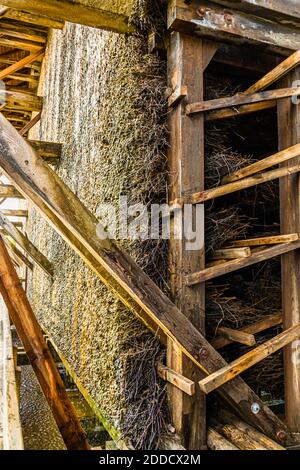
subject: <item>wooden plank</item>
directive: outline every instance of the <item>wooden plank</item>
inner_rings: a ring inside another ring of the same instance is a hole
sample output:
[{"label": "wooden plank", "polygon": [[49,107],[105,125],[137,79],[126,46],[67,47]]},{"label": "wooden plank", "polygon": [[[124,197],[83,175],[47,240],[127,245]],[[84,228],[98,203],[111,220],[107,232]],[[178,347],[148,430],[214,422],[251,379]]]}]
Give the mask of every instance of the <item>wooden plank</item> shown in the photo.
[{"label": "wooden plank", "polygon": [[230,451],[235,450],[235,451],[239,450],[238,448],[225,438],[213,428],[212,427],[208,427],[207,434],[207,443],[210,450],[223,451]]},{"label": "wooden plank", "polygon": [[[37,209],[42,215],[98,276],[137,317],[147,325],[163,342],[167,337],[178,345],[179,350],[188,356],[205,375],[221,368],[226,362],[187,318],[126,253],[121,250],[110,238],[104,238],[104,229],[94,217],[47,164],[37,156],[26,142],[6,119],[0,113],[0,164],[5,174]],[[221,388],[219,392],[229,404],[231,403],[245,420],[275,439],[293,441],[286,427],[241,379],[237,378],[234,382]],[[252,413],[251,404],[258,402],[262,411],[257,415]]]},{"label": "wooden plank", "polygon": [[4,80],[7,77],[21,70],[25,67],[39,59],[44,56],[44,52],[43,48],[40,48],[36,53],[32,54],[29,55],[15,63],[11,65],[5,69],[0,71],[0,80]]},{"label": "wooden plank", "polygon": [[235,342],[243,344],[249,346],[253,346],[257,343],[256,342],[254,335],[243,331],[235,330],[230,328],[224,327],[219,327],[217,331],[220,336],[225,338],[231,341],[231,342]]},{"label": "wooden plank", "polygon": [[183,376],[177,372],[167,367],[160,363],[158,363],[157,366],[158,374],[160,378],[168,382],[188,395],[192,397],[195,393],[196,388],[195,387],[195,382]]},{"label": "wooden plank", "polygon": [[289,57],[282,62],[263,77],[254,84],[247,89],[245,93],[255,93],[259,91],[262,91],[281,78],[298,65],[300,64],[300,50],[298,50]]},{"label": "wooden plank", "polygon": [[291,251],[299,249],[300,245],[300,240],[297,241],[273,246],[252,254],[250,257],[242,259],[243,258],[225,262],[220,265],[208,268],[198,272],[185,276],[186,285],[191,286],[210,280],[235,271],[273,258],[274,257],[287,253]]},{"label": "wooden plank", "polygon": [[89,450],[90,448],[73,406],[57,369],[55,363],[36,318],[21,284],[3,241],[0,236],[0,268],[1,272],[0,291],[8,309],[10,317],[16,328],[17,333],[22,343],[33,368],[46,399],[51,409],[54,418],[68,450]]},{"label": "wooden plank", "polygon": [[8,8],[6,12],[4,13],[4,17],[9,19],[31,24],[32,25],[36,25],[40,26],[44,28],[63,29],[65,22],[52,18],[44,16],[32,14],[27,12],[15,10]]},{"label": "wooden plank", "polygon": [[36,124],[40,121],[42,114],[40,111],[36,116],[32,118],[30,122],[25,125],[19,132],[21,136],[25,136]]},{"label": "wooden plank", "polygon": [[263,46],[265,50],[275,52],[286,55],[292,51],[300,50],[300,31],[259,17],[251,16],[235,10],[226,9],[204,0],[193,0],[192,5],[187,5],[184,0],[172,0],[169,2],[168,25],[169,29],[185,33],[194,34],[205,38],[214,40],[217,36],[219,42],[232,42],[236,44],[250,44]]},{"label": "wooden plank", "polygon": [[230,246],[237,247],[245,247],[243,246],[250,247],[272,245],[292,242],[298,240],[300,236],[296,233],[292,233],[294,234],[281,235],[266,237],[253,238],[253,239],[238,240],[233,242],[230,242]]},{"label": "wooden plank", "polygon": [[48,276],[53,276],[53,268],[52,264],[48,260],[30,241],[21,231],[16,228],[12,222],[10,222],[0,211],[0,227],[4,230],[5,234],[12,238],[30,257]]},{"label": "wooden plank", "polygon": [[48,161],[56,161],[60,159],[62,151],[62,144],[57,143],[47,142],[32,140],[28,140],[28,142],[37,154],[45,160]]},{"label": "wooden plank", "polygon": [[217,432],[229,441],[240,450],[249,451],[258,451],[267,450],[265,446],[263,446],[245,432],[243,432],[236,427],[235,425],[227,423],[226,424],[220,423],[217,419],[211,418],[209,422],[210,427],[211,427]]},{"label": "wooden plank", "polygon": [[297,144],[282,151],[258,161],[248,166],[226,176],[222,180],[222,184],[227,184],[247,177],[264,170],[281,163],[288,161],[292,159],[300,156],[300,144]]},{"label": "wooden plank", "polygon": [[30,109],[32,111],[40,111],[42,107],[43,102],[43,98],[29,93],[17,91],[6,90],[0,89],[0,99],[3,104],[3,102],[14,105],[15,102],[21,105],[26,109]]},{"label": "wooden plank", "polygon": [[250,248],[246,247],[244,248],[226,248],[215,250],[213,257],[214,260],[230,260],[240,258],[246,258],[250,256],[251,252]]},{"label": "wooden plank", "polygon": [[28,210],[14,209],[1,209],[1,211],[2,215],[6,216],[21,217],[28,217]]},{"label": "wooden plank", "polygon": [[24,199],[22,195],[18,192],[14,186],[10,185],[0,184],[0,198],[7,198],[20,199]]},{"label": "wooden plank", "polygon": [[3,439],[3,450],[13,451],[20,450],[24,450],[24,446],[23,439],[19,408],[14,360],[12,338],[10,325],[10,321],[7,309],[1,296],[0,297],[0,316],[1,320],[0,324],[2,340],[2,347],[0,350],[2,366],[2,388],[2,399],[0,405],[2,409]]},{"label": "wooden plank", "polygon": [[300,27],[300,13],[298,0],[234,0],[212,0],[216,3],[229,7],[236,8],[239,10],[253,14],[257,16],[261,16],[285,24]]},{"label": "wooden plank", "polygon": [[[266,316],[266,318],[251,325],[245,327],[238,331],[249,333],[253,335],[282,324],[282,313]],[[212,340],[211,343],[214,348],[218,350],[232,343],[234,341],[224,337],[218,336]]]},{"label": "wooden plank", "polygon": [[191,103],[186,106],[186,115],[193,115],[199,113],[215,110],[233,107],[265,101],[272,101],[288,97],[297,96],[300,94],[300,87],[295,87],[293,88],[288,88],[268,91],[264,91],[257,93],[250,94],[244,93],[239,93],[231,97],[226,97],[207,101],[197,102]]},{"label": "wooden plank", "polygon": [[16,246],[9,238],[7,238],[5,239],[5,243],[7,246],[8,250],[14,254],[21,265],[22,265],[22,263],[26,266],[32,271],[33,269],[33,265],[30,261]]},{"label": "wooden plank", "polygon": [[[184,109],[187,99],[183,99],[168,115],[169,136],[170,142],[168,154],[170,198],[183,195],[191,191],[204,189],[204,121],[202,116],[197,116],[194,121],[184,116]],[[183,284],[182,272],[190,272],[204,268],[204,244],[198,251],[187,251],[186,246],[186,240],[177,240],[171,239],[169,247],[170,285],[173,301],[196,328],[204,335],[205,331],[205,288],[201,286],[193,290],[186,288]],[[197,38],[175,33],[171,35],[168,51],[168,75],[169,85],[171,90],[186,88],[189,99],[203,99],[203,76],[206,46]],[[188,396],[180,390],[170,386],[168,390],[168,398],[172,415],[172,421],[183,446],[191,450],[206,448],[206,415],[205,398],[197,386],[196,394],[192,397]],[[184,355],[182,351],[174,341],[168,341],[167,354],[167,364],[171,369],[196,382],[202,378],[197,369]],[[204,230],[204,212],[203,223],[200,230]]]},{"label": "wooden plank", "polygon": [[[300,253],[296,251],[282,257],[282,299],[284,319],[284,330],[300,323],[300,292],[299,287],[300,265]],[[298,392],[300,388],[300,365],[299,361],[294,359],[300,357],[300,342],[297,341],[287,346],[284,352],[285,396],[286,416],[287,422],[291,430],[300,434],[300,397]],[[300,233],[300,210],[299,201],[300,181],[299,174],[293,176],[289,176],[280,181],[280,205],[281,231],[284,233],[295,232]],[[300,143],[300,106],[289,100],[284,100],[278,106],[278,127],[279,149],[296,144]],[[299,66],[282,79],[281,85],[288,86],[296,80],[300,80],[300,67]],[[286,162],[281,166],[290,168],[291,162]],[[296,161],[300,162],[299,156]]]},{"label": "wooden plank", "polygon": [[211,121],[227,119],[233,117],[238,117],[274,108],[277,106],[277,101],[267,101],[265,102],[255,103],[232,108],[218,110],[214,111],[210,111],[205,114],[205,120],[209,122]]},{"label": "wooden plank", "polygon": [[129,11],[127,16],[121,12],[121,5],[117,4],[117,9],[115,2],[107,3],[103,5],[99,4],[95,6],[88,6],[80,3],[67,0],[2,0],[4,5],[16,10],[21,10],[32,14],[44,16],[56,19],[60,21],[66,21],[86,25],[120,33],[132,33],[137,30],[128,21]]},{"label": "wooden plank", "polygon": [[211,392],[229,381],[276,352],[300,337],[300,324],[288,329],[265,343],[260,345],[253,350],[247,353],[226,366],[218,371],[203,379],[199,384],[201,390],[207,394]]},{"label": "wooden plank", "polygon": [[37,52],[40,48],[42,44],[35,42],[22,39],[8,37],[4,37],[0,36],[0,45],[4,47],[15,48],[19,49],[33,53]]}]

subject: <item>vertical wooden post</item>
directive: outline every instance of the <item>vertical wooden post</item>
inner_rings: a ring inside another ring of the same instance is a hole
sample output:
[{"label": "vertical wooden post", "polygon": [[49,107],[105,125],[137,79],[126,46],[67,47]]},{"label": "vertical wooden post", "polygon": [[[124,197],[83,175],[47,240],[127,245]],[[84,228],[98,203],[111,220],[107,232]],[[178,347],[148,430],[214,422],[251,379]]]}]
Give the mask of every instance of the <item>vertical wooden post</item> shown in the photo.
[{"label": "vertical wooden post", "polygon": [[2,238],[0,236],[0,292],[7,306],[11,319],[15,326],[16,330],[38,379],[40,384],[68,450],[89,450],[90,448],[75,412],[62,380],[57,369],[41,330],[26,296]]},{"label": "vertical wooden post", "polygon": [[[282,256],[282,284],[283,306],[283,320],[284,330],[300,323],[300,250],[296,250]],[[285,348],[284,355],[285,390],[286,412],[287,423],[292,432],[300,433],[300,342],[297,340]],[[280,179],[280,197],[281,229],[282,233],[300,233],[300,174],[298,173]],[[278,101],[278,120],[279,150],[283,149],[300,142],[300,105],[293,104],[292,99],[287,99]],[[295,80],[300,80],[300,67],[297,67],[282,79],[278,86],[290,87]],[[291,162],[284,163],[282,166],[290,166],[298,162],[294,158]],[[300,157],[298,161],[300,164]]]},{"label": "vertical wooden post", "polygon": [[[175,32],[171,34],[168,53],[168,77],[170,90],[175,96],[177,90],[187,90],[187,96],[174,106],[169,115],[170,146],[169,150],[170,190],[170,201],[204,189],[204,119],[202,114],[192,117],[186,116],[185,111],[186,101],[201,101],[203,97],[203,73],[209,59],[213,54],[211,45],[198,38]],[[201,227],[197,227],[198,235],[202,237],[201,247],[195,251],[187,251],[185,239],[170,241],[170,256],[171,290],[174,303],[184,312],[192,323],[203,333],[205,332],[205,288],[203,284],[191,288],[184,285],[185,274],[204,269],[205,265],[204,234],[204,207],[202,207],[201,222]],[[197,386],[197,393],[192,397],[188,396],[178,389],[169,385],[169,400],[173,423],[182,440],[182,444],[189,449],[198,450],[206,447],[206,419],[205,398]],[[170,368],[196,382],[200,379],[199,372],[187,358],[180,351],[173,342],[169,341],[168,346],[167,363]],[[193,215],[194,221],[196,208]]]}]

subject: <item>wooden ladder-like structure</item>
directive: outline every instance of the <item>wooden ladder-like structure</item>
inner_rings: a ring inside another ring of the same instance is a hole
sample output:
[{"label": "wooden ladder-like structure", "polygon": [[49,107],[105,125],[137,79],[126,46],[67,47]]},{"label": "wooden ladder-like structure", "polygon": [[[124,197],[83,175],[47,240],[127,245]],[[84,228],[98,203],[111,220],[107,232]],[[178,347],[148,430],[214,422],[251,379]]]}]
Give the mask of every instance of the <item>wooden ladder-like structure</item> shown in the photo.
[{"label": "wooden ladder-like structure", "polygon": [[[291,104],[290,97],[300,95],[300,88],[287,88],[299,72],[299,53],[294,54],[244,93],[221,100],[203,102],[203,74],[219,46],[206,38],[215,38],[217,23],[221,39],[240,41],[248,33],[248,42],[263,43],[282,51],[300,49],[300,36],[294,35],[288,41],[286,27],[278,24],[274,31],[285,32],[276,39],[268,35],[258,37],[260,29],[246,30],[240,12],[227,17],[227,26],[234,20],[235,27],[226,32],[220,20],[220,8],[208,2],[171,0],[169,4],[168,26],[171,31],[168,56],[169,80],[169,102],[170,150],[169,154],[171,207],[181,207],[186,203],[192,203],[195,217],[199,207],[202,220],[203,244],[197,252],[186,251],[185,240],[171,240],[171,284],[174,302],[164,295],[136,263],[111,240],[99,238],[100,228],[97,220],[3,115],[0,115],[0,166],[18,193],[32,203],[41,214],[99,277],[146,326],[157,334],[162,343],[168,346],[168,367],[159,365],[159,374],[175,385],[170,395],[174,424],[189,449],[203,449],[206,445],[206,425],[205,394],[215,389],[225,403],[249,424],[278,442],[288,445],[294,443],[292,432],[300,430],[299,366],[292,363],[292,349],[286,349],[288,426],[280,421],[239,376],[240,372],[280,348],[289,345],[300,337],[299,290],[297,286],[299,275],[299,202],[296,195],[300,167],[298,125],[299,107]],[[205,300],[204,281],[221,275],[283,254],[284,317],[277,315],[242,331],[225,331],[211,345],[205,338]],[[212,267],[205,266],[204,227],[204,202],[211,199],[276,178],[281,180],[282,234],[274,239],[248,240],[246,245],[225,247],[220,256],[234,259]],[[223,119],[238,113],[246,114],[278,105],[279,117],[280,153],[227,177],[221,187],[205,192],[204,169],[204,120]],[[254,334],[283,321],[285,332],[230,365],[217,352],[220,346],[236,340],[252,343]],[[0,219],[0,225],[32,258],[51,276],[53,267],[36,252],[34,248],[17,233],[3,215]],[[281,83],[279,88],[271,92],[263,90],[280,79]],[[257,18],[252,21],[271,29],[270,21]],[[16,1],[5,1],[6,5],[16,6]],[[266,247],[262,250],[251,250],[251,246]],[[281,165],[279,169],[267,170],[277,164]],[[235,258],[236,253],[243,254],[241,258]],[[36,2],[35,13],[41,2]],[[29,2],[23,2],[30,9]]]}]

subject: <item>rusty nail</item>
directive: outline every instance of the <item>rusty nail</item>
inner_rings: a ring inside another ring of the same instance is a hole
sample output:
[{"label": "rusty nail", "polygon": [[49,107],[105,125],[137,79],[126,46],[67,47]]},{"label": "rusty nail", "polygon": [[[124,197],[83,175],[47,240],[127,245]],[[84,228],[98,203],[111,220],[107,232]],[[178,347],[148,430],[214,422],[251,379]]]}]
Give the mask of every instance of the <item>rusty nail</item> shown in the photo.
[{"label": "rusty nail", "polygon": [[206,12],[206,8],[204,7],[202,7],[197,10],[197,15],[202,18],[204,17]]},{"label": "rusty nail", "polygon": [[224,17],[226,23],[228,24],[232,24],[233,21],[232,16],[231,16],[228,14],[227,13]]},{"label": "rusty nail", "polygon": [[205,348],[201,348],[199,352],[199,353],[200,358],[206,359],[209,355],[209,353],[207,349]]},{"label": "rusty nail", "polygon": [[276,436],[278,440],[278,441],[282,442],[286,440],[287,436],[285,431],[278,431],[276,435]]}]

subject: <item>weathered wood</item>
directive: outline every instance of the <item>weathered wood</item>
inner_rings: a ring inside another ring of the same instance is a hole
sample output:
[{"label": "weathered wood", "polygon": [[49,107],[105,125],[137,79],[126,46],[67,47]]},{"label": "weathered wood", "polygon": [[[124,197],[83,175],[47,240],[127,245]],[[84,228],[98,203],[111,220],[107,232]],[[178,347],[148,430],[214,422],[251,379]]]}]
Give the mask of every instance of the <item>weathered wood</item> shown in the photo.
[{"label": "weathered wood", "polygon": [[218,419],[224,424],[230,424],[234,426],[239,430],[244,433],[267,450],[276,451],[282,451],[286,449],[280,445],[261,433],[256,430],[242,421],[234,415],[226,410],[220,409],[218,413]]},{"label": "weathered wood", "polygon": [[32,118],[30,122],[25,125],[19,132],[21,136],[25,136],[36,124],[40,121],[42,114],[40,111],[36,116]]},{"label": "weathered wood", "polygon": [[[251,334],[255,334],[259,333],[268,329],[282,324],[282,313],[277,313],[279,314],[269,315],[263,320],[256,322],[241,329],[239,331]],[[211,343],[214,348],[218,350],[232,343],[234,341],[224,337],[218,336],[212,340]]]},{"label": "weathered wood", "polygon": [[267,450],[267,449],[246,433],[238,429],[235,425],[227,423],[225,424],[221,423],[212,417],[209,422],[210,427],[229,441],[240,450],[250,451],[248,450],[257,451]]},{"label": "weathered wood", "polygon": [[62,144],[57,143],[47,142],[32,140],[28,140],[28,142],[37,154],[45,160],[48,161],[54,162],[60,159],[62,151]]},{"label": "weathered wood", "polygon": [[47,28],[59,29],[63,29],[65,22],[44,16],[37,15],[22,11],[14,10],[9,7],[3,16],[8,19],[25,23],[29,23],[31,25],[35,25]]},{"label": "weathered wood", "polygon": [[168,382],[174,386],[188,395],[192,397],[195,393],[196,388],[195,386],[195,382],[183,376],[177,372],[165,366],[161,363],[158,363],[157,366],[158,374],[160,378]]},{"label": "weathered wood", "polygon": [[15,326],[18,335],[22,342],[27,355],[35,372],[41,387],[51,409],[54,418],[63,438],[68,450],[89,450],[89,446],[72,404],[68,396],[63,382],[60,376],[38,323],[10,258],[2,238],[0,238],[0,291],[8,309],[11,319]]},{"label": "weathered wood", "polygon": [[249,346],[253,346],[257,343],[256,342],[254,335],[246,332],[225,327],[219,327],[217,331],[217,332],[220,336],[225,338],[231,341],[232,342],[236,342]]},{"label": "weathered wood", "polygon": [[0,211],[0,226],[8,236],[10,236],[30,257],[46,274],[52,277],[53,275],[53,268],[52,264],[48,260],[30,241],[24,234],[15,227],[13,223],[3,216]]},{"label": "weathered wood", "polygon": [[260,362],[277,351],[296,340],[300,337],[300,324],[299,324],[286,330],[280,334],[266,342],[258,346],[254,349],[237,359],[223,368],[200,381],[199,384],[201,390],[207,394],[233,379],[256,364]]},{"label": "weathered wood", "polygon": [[216,3],[238,9],[239,10],[253,14],[257,16],[261,16],[285,24],[289,24],[292,26],[300,27],[300,13],[298,0],[227,0],[212,0]]},{"label": "weathered wood", "polygon": [[239,93],[231,97],[226,97],[207,101],[197,102],[191,103],[186,106],[186,115],[193,115],[199,113],[215,110],[233,107],[265,101],[272,101],[294,96],[300,95],[300,87],[295,87],[293,88],[288,88],[268,91],[264,91],[257,93],[249,94],[251,93]]},{"label": "weathered wood", "polygon": [[214,260],[230,260],[240,258],[246,258],[250,256],[251,252],[250,248],[244,247],[246,248],[226,248],[215,250],[213,257]]},{"label": "weathered wood", "polygon": [[172,0],[169,2],[168,23],[168,27],[173,30],[196,35],[213,40],[217,37],[219,42],[233,42],[237,44],[251,44],[263,46],[266,50],[278,52],[285,55],[291,51],[295,51],[300,49],[300,31],[262,18],[251,16],[235,10],[228,10],[204,0],[193,0],[192,5],[187,5],[184,0]]},{"label": "weathered wood", "polygon": [[[300,291],[299,287],[300,269],[300,253],[299,250],[282,257],[282,295],[283,315],[284,330],[300,323]],[[285,396],[286,416],[287,422],[290,428],[293,432],[300,433],[300,363],[298,359],[300,356],[300,342],[297,341],[287,346],[284,351]],[[280,181],[280,207],[281,229],[282,233],[290,233],[295,232],[300,233],[300,208],[299,204],[300,184],[300,179],[298,174],[286,177]],[[300,143],[300,106],[290,100],[284,100],[278,104],[278,131],[279,149],[296,144]],[[300,80],[300,67],[298,67],[284,77],[279,85],[288,86],[296,80]],[[291,162],[286,162],[282,167],[290,167]],[[296,161],[300,162],[299,156]]]},{"label": "weathered wood", "polygon": [[[194,204],[202,203],[228,194],[255,186],[258,184],[262,184],[266,182],[281,178],[290,175],[300,172],[300,163],[289,167],[284,167],[259,174],[254,175],[235,182],[224,185],[214,188],[198,193],[196,193],[187,198],[187,202]],[[181,204],[184,202],[180,200],[178,201],[173,201],[177,204]]]},{"label": "weathered wood", "polygon": [[21,49],[33,53],[37,52],[40,48],[42,44],[35,42],[27,40],[15,38],[7,37],[1,37],[0,35],[0,45],[5,47]]},{"label": "weathered wood", "polygon": [[300,64],[300,50],[298,50],[278,65],[263,77],[254,84],[247,89],[245,93],[255,93],[259,91],[262,91],[281,78],[298,65]]},{"label": "weathered wood", "polygon": [[294,234],[281,235],[265,237],[254,238],[252,239],[238,240],[230,243],[229,245],[233,247],[252,247],[259,246],[272,245],[292,242],[298,240],[300,236],[296,233],[292,233]]},{"label": "weathered wood", "polygon": [[134,27],[129,24],[128,17],[131,11],[128,11],[128,16],[122,12],[122,8],[118,1],[117,8],[115,2],[110,2],[100,3],[94,7],[85,5],[81,3],[67,0],[3,0],[3,5],[7,6],[13,9],[20,10],[37,15],[53,18],[57,20],[83,24],[83,25],[95,27],[120,33],[131,33],[136,31]]},{"label": "weathered wood", "polygon": [[[49,166],[38,157],[26,142],[6,119],[0,113],[0,165],[6,175],[66,241],[98,276],[120,299],[139,318],[163,341],[167,337],[178,345],[179,350],[188,356],[205,375],[226,365],[226,361],[215,351],[204,337],[170,300],[141,269],[137,264],[110,239],[104,238],[105,230],[97,220],[84,206]],[[221,388],[220,392],[226,401],[234,406],[245,420],[275,439],[286,439],[292,443],[286,427],[241,379],[237,378],[232,383]],[[261,404],[261,412],[256,416],[250,409],[253,402]]]},{"label": "weathered wood", "polygon": [[4,241],[7,246],[8,250],[13,253],[16,257],[20,264],[20,265],[24,264],[31,270],[33,270],[33,265],[30,261],[16,246],[9,238],[6,238]]},{"label": "weathered wood", "polygon": [[297,144],[282,151],[258,161],[244,168],[226,176],[222,180],[222,184],[227,184],[236,181],[254,174],[276,165],[300,156],[300,144]]},{"label": "weathered wood", "polygon": [[276,245],[269,248],[264,249],[252,254],[251,256],[247,258],[228,261],[217,266],[211,267],[195,273],[185,276],[186,285],[191,286],[207,281],[249,266],[271,259],[274,257],[281,255],[300,248],[300,240],[294,242]]},{"label": "weathered wood", "polygon": [[277,104],[277,101],[267,101],[265,102],[255,103],[232,108],[222,109],[214,111],[210,111],[205,114],[205,120],[209,122],[211,121],[220,120],[236,117],[244,116],[250,114],[262,111],[269,109],[275,108]]},{"label": "weathered wood", "polygon": [[31,54],[22,59],[6,68],[6,69],[0,71],[0,80],[4,80],[7,77],[21,70],[28,65],[31,64],[40,58],[44,55],[44,51],[42,47],[40,50],[33,54]]},{"label": "weathered wood", "polygon": [[43,98],[29,93],[17,91],[6,90],[0,89],[0,97],[2,104],[3,102],[14,105],[15,102],[22,106],[26,109],[33,111],[40,111],[42,107],[43,102]]},{"label": "weathered wood", "polygon": [[21,217],[28,217],[28,210],[10,209],[1,209],[1,211],[2,215],[6,216]]},{"label": "weathered wood", "polygon": [[[185,98],[177,106],[169,112],[168,119],[170,142],[168,154],[170,198],[183,195],[195,189],[204,189],[204,121],[202,116],[197,116],[193,122],[184,115]],[[180,240],[170,239],[169,252],[170,287],[173,301],[201,333],[205,334],[205,291],[202,285],[193,290],[186,288],[183,284],[182,272],[192,272],[196,269],[204,268],[204,244],[198,251],[187,251],[186,246],[186,239]],[[204,64],[207,58],[206,45],[200,39],[175,33],[171,35],[168,51],[168,77],[170,90],[181,90],[187,88],[189,97],[196,100],[203,99],[203,80]],[[192,397],[170,386],[168,390],[168,394],[173,424],[185,448],[192,450],[198,450],[206,447],[206,416],[205,397],[197,386],[196,394]],[[177,344],[172,341],[168,341],[167,354],[167,366],[195,382],[201,379],[199,372],[192,362],[186,358]],[[204,212],[201,227],[204,241]],[[211,55],[211,47],[208,54]]]},{"label": "weathered wood", "polygon": [[239,450],[238,448],[220,434],[213,428],[212,427],[208,427],[207,434],[207,443],[210,450],[225,451]]},{"label": "weathered wood", "polygon": [[24,199],[22,195],[18,192],[14,186],[10,185],[0,184],[0,198],[7,198],[20,199]]},{"label": "weathered wood", "polygon": [[187,86],[180,86],[182,87],[177,87],[168,99],[168,106],[172,108],[173,107],[177,106],[178,103],[184,99],[187,95]]},{"label": "weathered wood", "polygon": [[6,307],[1,296],[0,297],[0,371],[0,395],[1,399],[0,406],[0,432],[3,439],[3,449],[1,445],[1,450],[13,451],[24,450],[23,436],[19,410],[19,406],[17,388],[12,339],[9,315]]}]

